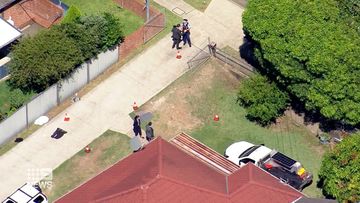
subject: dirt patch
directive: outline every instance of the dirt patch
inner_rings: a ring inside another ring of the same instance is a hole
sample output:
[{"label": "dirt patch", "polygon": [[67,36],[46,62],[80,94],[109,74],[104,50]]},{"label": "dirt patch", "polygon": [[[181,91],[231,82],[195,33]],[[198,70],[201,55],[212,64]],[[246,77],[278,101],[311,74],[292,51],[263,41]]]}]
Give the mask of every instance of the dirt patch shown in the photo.
[{"label": "dirt patch", "polygon": [[196,108],[197,104],[193,104],[189,102],[189,98],[199,96],[203,92],[213,87],[212,86],[215,80],[221,80],[226,81],[226,84],[233,87],[239,85],[239,80],[229,71],[229,67],[227,65],[223,64],[215,59],[213,59],[202,66],[194,70],[192,70],[169,87],[159,95],[154,98],[144,106],[141,109],[141,111],[148,112],[152,112],[154,115],[154,127],[156,130],[156,134],[161,136],[166,139],[170,139],[178,133],[183,132],[187,132],[203,124],[201,120],[192,114],[193,109]]}]

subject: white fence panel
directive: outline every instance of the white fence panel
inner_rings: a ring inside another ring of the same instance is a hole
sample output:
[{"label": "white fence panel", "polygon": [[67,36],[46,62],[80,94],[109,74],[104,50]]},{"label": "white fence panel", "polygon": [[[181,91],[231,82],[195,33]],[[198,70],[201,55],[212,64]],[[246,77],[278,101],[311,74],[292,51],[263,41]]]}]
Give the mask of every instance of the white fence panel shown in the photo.
[{"label": "white fence panel", "polygon": [[112,65],[118,61],[118,55],[119,57],[118,50],[118,45],[115,49],[106,51],[107,52],[101,53],[98,55],[98,59],[100,63],[99,66],[100,72],[102,72],[104,71]]},{"label": "white fence panel", "polygon": [[0,144],[5,142],[27,127],[26,114],[26,108],[24,105],[23,107],[19,109],[12,115],[5,120],[0,123]]},{"label": "white fence panel", "polygon": [[46,114],[47,112],[57,105],[57,85],[55,84],[43,92],[27,104],[28,110],[28,121],[30,125],[33,122],[39,117]]},{"label": "white fence panel", "polygon": [[73,95],[80,89],[85,85],[87,84],[87,65],[88,64],[84,63],[76,69],[74,73],[68,78],[62,81],[61,84],[60,93],[59,91],[60,102],[64,101],[64,100]]},{"label": "white fence panel", "polygon": [[108,68],[113,64],[117,62],[118,60],[118,47],[114,48],[116,49],[105,51],[107,52],[100,53],[97,58],[92,59],[90,63],[89,62],[90,80],[92,80]]}]

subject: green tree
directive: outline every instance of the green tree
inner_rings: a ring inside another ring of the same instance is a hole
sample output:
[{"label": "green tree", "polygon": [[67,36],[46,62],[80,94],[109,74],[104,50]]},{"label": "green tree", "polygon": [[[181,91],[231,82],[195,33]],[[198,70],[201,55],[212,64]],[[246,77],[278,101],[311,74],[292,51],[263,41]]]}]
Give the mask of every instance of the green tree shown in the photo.
[{"label": "green tree", "polygon": [[64,24],[74,22],[78,20],[81,16],[81,11],[75,6],[71,5],[67,11],[67,12],[64,18],[62,19],[61,23]]},{"label": "green tree", "polygon": [[95,47],[100,51],[104,51],[113,46],[119,44],[122,40],[123,42],[124,36],[122,30],[123,28],[118,18],[117,18],[111,14],[107,13],[103,14],[105,15],[100,16],[96,16],[92,15],[88,16],[84,16],[79,19],[79,23],[80,23],[85,26],[86,30],[93,36],[96,42]]},{"label": "green tree", "polygon": [[344,19],[348,24],[348,25],[352,27],[359,32],[360,32],[360,1],[358,0],[337,0],[339,7],[341,11],[342,16]]},{"label": "green tree", "polygon": [[18,88],[26,92],[34,91],[35,92],[40,92],[56,82],[70,73],[77,65],[81,63],[83,59],[81,53],[72,40],[68,39],[64,33],[54,29],[50,29],[41,32],[32,38],[25,38],[12,49],[12,60],[10,64],[10,72],[11,76],[9,80],[10,85],[14,88]]},{"label": "green tree", "polygon": [[322,183],[323,192],[327,195],[333,196],[337,199],[342,202],[356,202],[360,201],[360,133],[357,133],[346,138],[340,143],[335,146],[334,150],[327,152],[324,157],[319,173],[319,177]]},{"label": "green tree", "polygon": [[70,22],[68,23],[67,23],[56,26],[53,28],[65,33],[66,37],[67,37],[73,41],[73,42],[76,46],[81,52],[84,59],[87,60],[95,56],[101,50],[98,50],[96,44],[98,39],[91,34],[92,33],[88,31],[85,26],[79,23],[74,22]]},{"label": "green tree", "polygon": [[271,83],[264,77],[260,75],[256,74],[242,83],[238,95],[238,100],[240,104],[247,108],[248,117],[257,121],[262,125],[266,125],[270,123],[275,118],[279,116],[286,107],[288,103],[289,98],[287,94],[283,92],[277,87],[275,83]]},{"label": "green tree", "polygon": [[106,28],[107,26],[106,33],[106,37],[105,46],[109,48],[115,45],[118,45],[119,43],[124,41],[123,27],[119,19],[112,14],[108,13],[104,13],[104,15],[103,16],[106,21]]},{"label": "green tree", "polygon": [[342,121],[349,124],[355,125],[360,123],[360,57],[360,37],[357,31],[344,22],[336,0],[306,0],[302,1],[286,0],[250,0],[244,13],[243,18],[244,30],[247,36],[255,45],[255,54],[264,71],[272,78],[287,88],[288,92],[297,97],[299,101],[303,102],[308,110],[317,111],[327,118]]}]

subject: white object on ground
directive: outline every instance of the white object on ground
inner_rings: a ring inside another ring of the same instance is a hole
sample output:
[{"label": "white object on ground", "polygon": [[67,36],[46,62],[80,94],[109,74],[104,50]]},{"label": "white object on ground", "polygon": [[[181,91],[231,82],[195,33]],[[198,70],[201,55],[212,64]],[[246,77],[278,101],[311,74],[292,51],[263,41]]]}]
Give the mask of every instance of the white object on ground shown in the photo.
[{"label": "white object on ground", "polygon": [[46,116],[43,116],[39,117],[39,118],[35,120],[34,124],[37,125],[41,125],[39,126],[43,125],[49,121],[49,118]]}]

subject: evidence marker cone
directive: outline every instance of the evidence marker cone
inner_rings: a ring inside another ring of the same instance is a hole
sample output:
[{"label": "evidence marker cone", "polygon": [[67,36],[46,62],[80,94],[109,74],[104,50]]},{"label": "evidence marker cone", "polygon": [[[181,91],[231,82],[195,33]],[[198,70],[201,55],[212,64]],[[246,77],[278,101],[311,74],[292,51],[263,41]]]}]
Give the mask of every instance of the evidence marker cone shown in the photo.
[{"label": "evidence marker cone", "polygon": [[216,114],[213,119],[215,121],[219,121],[219,116]]},{"label": "evidence marker cone", "polygon": [[91,151],[90,147],[88,146],[85,147],[85,152],[88,153],[92,152]]},{"label": "evidence marker cone", "polygon": [[66,112],[65,114],[64,121],[70,121],[70,118]]},{"label": "evidence marker cone", "polygon": [[176,59],[177,57],[177,59],[181,59],[182,57],[180,53],[180,51],[177,51]]},{"label": "evidence marker cone", "polygon": [[132,107],[133,107],[134,112],[135,111],[138,110],[138,106],[136,102],[134,102]]}]

